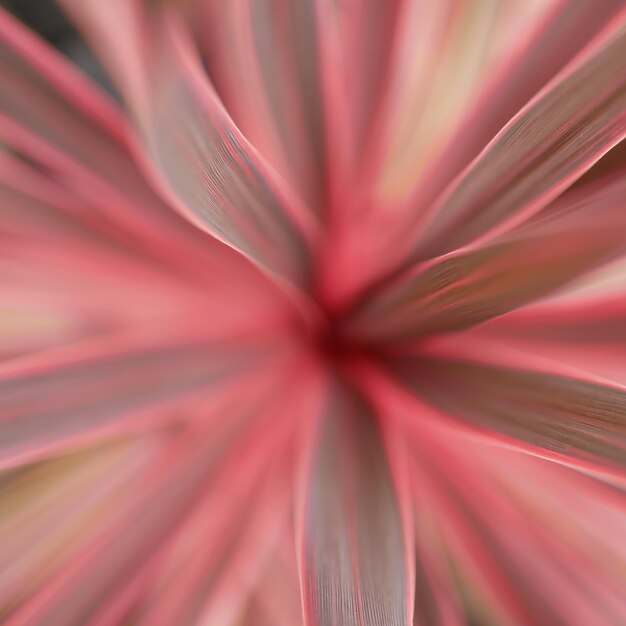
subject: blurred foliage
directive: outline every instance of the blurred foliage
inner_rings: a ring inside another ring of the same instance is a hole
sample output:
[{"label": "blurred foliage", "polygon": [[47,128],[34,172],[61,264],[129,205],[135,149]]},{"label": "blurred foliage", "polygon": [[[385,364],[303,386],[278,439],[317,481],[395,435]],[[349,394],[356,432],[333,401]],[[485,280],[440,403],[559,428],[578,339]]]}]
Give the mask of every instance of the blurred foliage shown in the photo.
[{"label": "blurred foliage", "polygon": [[0,0],[0,6],[8,10],[42,37],[68,57],[85,72],[112,94],[113,90],[101,66],[77,31],[53,0]]}]

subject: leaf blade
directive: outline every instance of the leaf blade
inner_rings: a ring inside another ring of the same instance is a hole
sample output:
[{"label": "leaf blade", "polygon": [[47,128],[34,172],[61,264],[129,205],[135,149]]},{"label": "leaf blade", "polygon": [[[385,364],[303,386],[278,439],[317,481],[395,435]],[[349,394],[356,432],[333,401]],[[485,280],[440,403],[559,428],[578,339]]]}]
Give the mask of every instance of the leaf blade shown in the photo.
[{"label": "leaf blade", "polygon": [[412,574],[407,570],[406,546],[401,510],[395,495],[393,481],[379,432],[373,416],[361,401],[343,390],[335,390],[323,417],[319,443],[308,478],[307,497],[302,507],[298,541],[300,546],[299,564],[306,625],[331,626],[339,623],[356,626],[372,626],[383,623],[396,626],[409,626],[414,589],[409,589]]}]

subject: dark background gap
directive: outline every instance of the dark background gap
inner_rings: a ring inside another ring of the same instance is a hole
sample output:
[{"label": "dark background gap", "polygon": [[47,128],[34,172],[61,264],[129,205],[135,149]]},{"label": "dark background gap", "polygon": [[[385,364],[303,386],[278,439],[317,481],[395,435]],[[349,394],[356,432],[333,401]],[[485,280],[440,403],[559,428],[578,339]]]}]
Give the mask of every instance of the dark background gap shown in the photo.
[{"label": "dark background gap", "polygon": [[114,90],[102,67],[78,32],[53,0],[0,0],[0,5],[9,11],[72,61],[94,80],[107,90],[109,94],[114,95]]}]

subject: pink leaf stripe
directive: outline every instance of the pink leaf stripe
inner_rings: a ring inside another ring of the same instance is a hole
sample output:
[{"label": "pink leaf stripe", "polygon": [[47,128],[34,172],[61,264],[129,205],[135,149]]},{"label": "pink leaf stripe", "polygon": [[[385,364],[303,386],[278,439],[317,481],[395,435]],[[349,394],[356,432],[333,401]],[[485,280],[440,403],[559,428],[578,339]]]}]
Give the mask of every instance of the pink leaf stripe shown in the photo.
[{"label": "pink leaf stripe", "polygon": [[[197,272],[220,255],[202,234],[183,220],[157,197],[147,184],[130,154],[124,138],[124,120],[121,112],[63,58],[46,46],[6,13],[0,10],[0,70],[5,87],[0,94],[0,137],[19,154],[50,172],[58,189],[55,194],[63,192],[79,205],[87,202],[89,210],[81,206],[81,212],[101,227],[105,227],[116,236],[151,254],[166,258],[173,265]],[[45,184],[32,182],[31,190],[50,193]],[[14,184],[20,184],[21,175]]]},{"label": "pink leaf stripe", "polygon": [[334,74],[338,68],[326,67],[325,58],[329,29],[322,30],[321,18],[333,15],[325,5],[326,0],[318,4],[309,2],[276,2],[272,0],[245,1],[236,3],[196,2],[190,20],[210,77],[220,97],[236,124],[277,170],[292,182],[307,203],[309,210],[322,217],[326,209],[327,177],[332,174],[327,157],[335,151],[335,146],[330,146],[324,83],[328,74],[327,69]]},{"label": "pink leaf stripe", "polygon": [[[145,625],[179,623],[231,623],[241,612],[241,606],[253,587],[259,584],[259,576],[286,525],[291,502],[288,479],[291,475],[291,468],[285,461],[288,455],[284,445],[290,429],[282,428],[282,432],[266,428],[255,441],[249,441],[252,451],[240,450],[230,464],[224,464],[201,504],[181,530],[164,560],[161,573],[150,586],[145,611],[137,611],[138,623]],[[190,537],[195,537],[204,548],[198,552],[197,544],[190,542]],[[268,450],[273,451],[275,459],[268,461]],[[276,437],[276,441],[269,441],[268,434]],[[264,446],[262,437],[266,437]]]},{"label": "pink leaf stripe", "polygon": [[334,626],[338,624],[354,626],[373,626],[381,624],[405,626],[410,623],[413,590],[408,588],[412,577],[408,570],[401,510],[395,496],[393,480],[375,418],[361,400],[351,392],[339,387],[334,387],[321,419],[319,442],[313,454],[312,464],[305,476],[306,482],[299,541],[300,553],[300,572],[306,624],[310,626]]},{"label": "pink leaf stripe", "polygon": [[[287,305],[277,288],[240,255],[189,225],[190,232],[163,231],[162,246],[135,246],[137,232],[128,232],[109,220],[91,203],[79,198],[37,169],[14,156],[2,155],[0,171],[0,235],[2,242],[0,253],[0,306],[11,311],[23,310],[26,317],[34,317],[38,306],[48,310],[53,317],[38,316],[45,331],[46,319],[55,320],[68,334],[58,334],[57,340],[117,329],[135,322],[154,325],[157,319],[171,327],[198,325],[216,334],[255,327],[270,328],[287,315]],[[6,334],[13,338],[4,345],[5,351],[12,343],[19,350],[19,319],[6,326]],[[170,243],[180,246],[186,242],[185,254],[172,258]],[[245,290],[234,288],[245,283]],[[188,234],[201,235],[198,240]],[[205,324],[210,315],[211,325]]]},{"label": "pink leaf stripe", "polygon": [[3,472],[0,482],[3,496],[0,506],[0,530],[3,540],[0,550],[0,567],[3,573],[0,582],[0,614],[5,616],[27,599],[42,581],[58,570],[71,555],[79,552],[102,533],[110,522],[110,514],[102,514],[103,508],[112,513],[124,505],[126,490],[155,454],[156,442],[151,438],[130,440],[85,448],[79,451]]},{"label": "pink leaf stripe", "polygon": [[57,0],[85,37],[117,89],[121,106],[6,11],[0,10],[0,621],[7,626],[602,626],[626,625],[626,73],[626,5],[624,0],[430,0]]},{"label": "pink leaf stripe", "polygon": [[105,266],[114,274],[122,274],[117,280],[121,283],[130,276],[143,275],[149,291],[156,280],[163,288],[168,282],[168,273],[171,288],[180,289],[181,283],[172,279],[181,275],[164,259],[159,259],[162,265],[155,265],[155,259],[142,254],[129,245],[128,239],[113,232],[90,211],[93,207],[79,201],[61,187],[37,173],[35,169],[16,158],[9,155],[4,155],[0,177],[0,216],[2,220],[0,232],[4,239],[3,257],[9,257],[13,254],[23,257],[57,253],[58,257],[63,257],[64,269],[73,265],[79,268],[97,267],[100,273]]},{"label": "pink leaf stripe", "polygon": [[545,206],[626,135],[626,28],[619,21],[604,33],[535,98],[518,113],[460,176],[440,201],[433,206],[422,232],[418,253],[422,258],[444,253],[463,245],[493,230],[500,230],[538,211]]},{"label": "pink leaf stripe", "polygon": [[283,541],[276,552],[269,561],[263,572],[258,585],[251,597],[242,618],[241,622],[249,626],[264,626],[269,623],[278,626],[302,626],[302,613],[293,532],[285,533]]},{"label": "pink leaf stripe", "polygon": [[472,335],[490,344],[504,344],[525,353],[542,357],[571,366],[621,384],[626,384],[626,372],[623,366],[626,355],[626,303],[622,294],[601,294],[581,301],[543,301],[493,320],[473,330]]},{"label": "pink leaf stripe", "polygon": [[607,294],[587,299],[582,302],[562,302],[544,301],[494,320],[479,329],[487,337],[500,337],[509,341],[519,339],[522,344],[525,340],[541,350],[541,344],[564,345],[568,344],[580,349],[591,347],[626,349],[626,304],[622,294],[611,295]]},{"label": "pink leaf stripe", "polygon": [[86,163],[90,167],[103,167],[106,171],[122,173],[121,163],[118,159],[122,138],[123,118],[113,103],[88,81],[70,64],[64,61],[5,11],[0,10],[0,64],[4,87],[0,95],[0,111],[11,119],[34,132],[38,138]]},{"label": "pink leaf stripe", "polygon": [[[89,621],[94,624],[117,624],[132,605],[132,600],[151,576],[151,565],[156,562],[173,537],[173,533],[189,519],[189,514],[198,506],[205,506],[205,490],[221,472],[229,468],[229,457],[233,456],[255,475],[261,469],[249,455],[267,459],[275,448],[265,445],[254,445],[255,440],[262,441],[268,415],[259,416],[252,405],[238,403],[236,408],[223,399],[205,408],[202,422],[198,421],[172,441],[150,469],[139,497],[128,501],[123,511],[114,520],[112,526],[99,542],[93,544],[41,588],[38,594],[7,622],[13,626],[41,623],[41,619],[52,619],[60,623],[78,623]],[[87,574],[91,583],[80,594],[74,593],[74,585]],[[251,403],[260,401],[264,396],[257,393],[250,396]],[[210,499],[216,504],[212,493]]]},{"label": "pink leaf stripe", "polygon": [[[561,459],[575,458],[622,472],[626,469],[626,389],[622,386],[573,374],[569,376],[545,365],[543,369],[524,369],[511,363],[489,361],[487,357],[481,362],[451,356],[446,358],[407,358],[396,365],[393,369],[409,388],[447,415],[497,437],[502,434],[509,438],[525,442],[549,453],[557,453]],[[473,348],[480,354],[480,344]]]},{"label": "pink leaf stripe", "polygon": [[[622,592],[626,552],[620,548],[616,553],[612,543],[625,533],[622,489],[602,483],[579,472],[534,456],[501,445],[503,438],[491,429],[479,435],[424,403],[429,395],[406,393],[382,372],[371,371],[365,380],[381,412],[398,420],[411,456],[417,547],[416,602],[414,624],[467,624],[477,620],[498,624],[553,623],[557,624],[618,623],[626,608]],[[427,390],[431,382],[423,356],[423,368],[417,373],[417,358],[410,378]],[[436,393],[447,394],[451,403],[463,400],[462,390],[451,384]],[[571,602],[554,602],[555,597],[571,597]],[[481,354],[480,346],[474,345],[471,352]],[[597,585],[587,581],[592,572]],[[475,405],[474,396],[467,399],[468,405]],[[571,461],[571,455],[554,459]],[[395,371],[403,374],[400,364]]]},{"label": "pink leaf stripe", "polygon": [[410,3],[405,0],[392,0],[382,3],[375,0],[366,0],[362,2],[345,3],[337,9],[342,28],[341,33],[346,52],[346,87],[350,100],[351,119],[349,121],[353,126],[354,148],[357,158],[369,153],[363,150],[372,138],[372,131],[377,129],[377,122],[385,105],[384,95],[390,87],[399,27],[405,17],[404,11]]},{"label": "pink leaf stripe", "polygon": [[[265,162],[236,126],[221,102],[203,69],[186,24],[172,11],[159,9],[144,15],[138,3],[129,3],[120,14],[121,22],[103,19],[97,2],[78,3],[68,0],[64,4],[85,26],[98,47],[104,37],[107,43],[101,54],[119,83],[137,120],[137,128],[144,150],[144,168],[167,200],[198,226],[252,258],[273,272],[300,284],[306,280],[308,251],[307,244],[316,228],[301,204]],[[138,70],[136,86],[145,85],[138,95],[128,87],[129,76],[119,57],[128,38],[136,39],[142,37],[135,45],[143,44],[147,60]]]},{"label": "pink leaf stripe", "polygon": [[223,387],[226,377],[246,367],[246,360],[230,350],[220,349],[217,345],[198,341],[176,343],[130,342],[121,337],[104,339],[94,344],[86,343],[73,350],[63,350],[43,356],[33,356],[28,360],[5,365],[0,371],[0,465],[11,465],[36,458],[72,441],[78,442],[96,437],[111,436],[132,428],[147,418],[176,416],[171,410],[194,393],[203,393]]},{"label": "pink leaf stripe", "polygon": [[523,106],[583,48],[614,19],[623,7],[622,0],[608,0],[600,3],[576,2],[558,2],[546,3],[543,15],[531,32],[522,34],[523,44],[515,47],[501,62],[492,78],[488,78],[473,106],[465,114],[460,126],[440,152],[440,156],[428,165],[417,186],[414,199],[410,204],[414,212],[416,202],[423,211],[431,204],[444,189],[446,185],[460,173]]},{"label": "pink leaf stripe", "polygon": [[360,332],[395,340],[415,339],[435,333],[459,331],[505,313],[550,293],[585,272],[601,265],[624,253],[626,249],[623,232],[626,227],[626,185],[621,172],[616,176],[564,196],[551,209],[550,214],[510,233],[485,246],[460,251],[419,265],[379,295],[374,295],[357,315],[355,326]]},{"label": "pink leaf stripe", "polygon": [[[451,626],[461,626],[465,624],[463,615],[467,612],[463,608],[460,590],[456,588],[457,583],[451,570],[449,560],[439,526],[433,518],[432,505],[425,496],[424,491],[421,487],[415,491],[416,542],[417,546],[416,567],[415,604],[413,623],[416,626],[437,626],[444,624]],[[419,483],[419,472],[414,472],[412,483]]]},{"label": "pink leaf stripe", "polygon": [[[154,99],[154,125],[147,129],[147,143],[156,167],[174,192],[183,202],[196,222],[288,278],[302,282],[306,268],[306,248],[290,218],[289,200],[282,197],[250,145],[236,128],[210,86],[202,82],[199,63],[195,69],[186,49],[184,34],[170,25],[164,38],[171,37],[171,50],[159,63],[162,73]],[[187,112],[183,120],[175,113],[180,110]]]},{"label": "pink leaf stripe", "polygon": [[[545,461],[496,450],[471,442],[460,445],[452,440],[440,441],[430,440],[428,450],[419,444],[420,480],[426,487],[426,495],[453,552],[449,556],[471,586],[486,596],[500,622],[516,624],[539,623],[583,625],[590,623],[602,625],[618,623],[624,619],[626,606],[619,584],[623,573],[616,576],[614,566],[619,570],[621,557],[611,558],[594,532],[585,526],[590,511],[584,510],[564,520],[561,516],[564,493],[584,494],[598,506],[597,515],[617,515],[617,525],[624,517],[616,510],[610,511],[610,493],[602,494],[603,487],[569,470],[552,465],[545,466]],[[538,468],[542,477],[535,486],[536,495],[529,499],[518,481],[520,471],[537,475]],[[553,599],[558,593],[572,598],[570,603],[554,603]],[[529,504],[535,508],[533,516],[527,517],[526,508]],[[482,612],[486,609],[484,600],[479,600]],[[517,472],[511,472],[509,464],[515,465]],[[615,536],[622,536],[623,530],[616,530]],[[593,544],[596,551],[587,550]]]}]

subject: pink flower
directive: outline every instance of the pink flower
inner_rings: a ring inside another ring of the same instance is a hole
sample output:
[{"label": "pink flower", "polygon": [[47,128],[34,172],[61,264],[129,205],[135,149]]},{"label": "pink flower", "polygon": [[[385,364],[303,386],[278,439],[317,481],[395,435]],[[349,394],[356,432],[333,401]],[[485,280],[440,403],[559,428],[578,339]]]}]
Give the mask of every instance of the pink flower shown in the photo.
[{"label": "pink flower", "polygon": [[626,623],[626,254],[626,11],[624,1],[371,0],[61,0],[100,58],[124,103],[118,105],[5,12],[0,14],[0,580],[0,620],[9,626],[199,625],[207,626],[458,626],[467,625],[614,626]]}]

